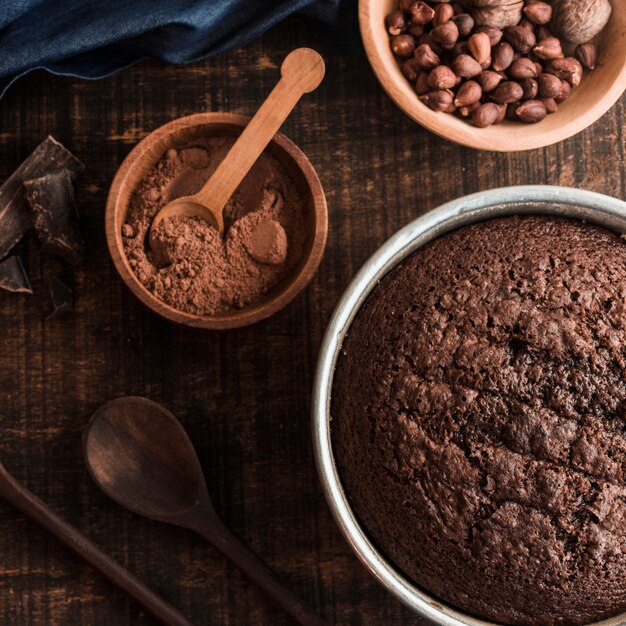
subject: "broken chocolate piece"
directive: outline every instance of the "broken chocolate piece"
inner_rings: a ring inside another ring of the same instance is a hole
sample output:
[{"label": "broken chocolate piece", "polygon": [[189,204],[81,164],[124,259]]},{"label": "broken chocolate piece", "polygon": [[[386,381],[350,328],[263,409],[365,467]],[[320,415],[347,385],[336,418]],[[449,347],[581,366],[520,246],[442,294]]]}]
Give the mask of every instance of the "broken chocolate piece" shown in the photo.
[{"label": "broken chocolate piece", "polygon": [[22,184],[24,180],[39,177],[52,172],[56,172],[66,169],[73,181],[83,171],[84,165],[61,144],[49,135],[0,187],[0,259],[7,255],[31,226],[31,216],[25,204]]},{"label": "broken chocolate piece", "polygon": [[17,256],[11,256],[0,263],[0,288],[11,292],[32,294],[33,292],[27,275],[22,264],[21,259]]},{"label": "broken chocolate piece", "polygon": [[72,264],[77,264],[85,255],[85,242],[79,225],[78,216],[75,205],[72,182],[66,169],[23,182],[25,198],[32,211],[32,223],[38,237],[42,244],[42,251],[63,258]]},{"label": "broken chocolate piece", "polygon": [[59,279],[53,278],[46,284],[46,292],[44,298],[43,306],[44,316],[48,319],[55,317],[67,311],[71,310],[73,303],[73,291]]}]

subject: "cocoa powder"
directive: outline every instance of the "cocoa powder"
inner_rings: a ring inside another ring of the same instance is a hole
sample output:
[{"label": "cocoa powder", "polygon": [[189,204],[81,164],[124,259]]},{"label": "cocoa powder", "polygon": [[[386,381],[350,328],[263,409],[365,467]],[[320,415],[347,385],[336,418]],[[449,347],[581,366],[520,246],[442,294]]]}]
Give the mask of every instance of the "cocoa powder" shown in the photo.
[{"label": "cocoa powder", "polygon": [[153,251],[148,245],[147,235],[152,221],[157,212],[172,199],[197,192],[224,158],[234,141],[231,137],[207,137],[181,148],[169,150],[138,185],[131,198],[126,222],[122,229],[125,251],[132,269],[142,284],[162,301],[179,310],[200,315],[213,315],[241,308],[257,301],[285,277],[301,257],[306,236],[304,202],[293,181],[276,159],[264,152],[227,204],[224,213],[226,229],[223,235],[201,218],[171,218],[160,223],[156,230]]}]

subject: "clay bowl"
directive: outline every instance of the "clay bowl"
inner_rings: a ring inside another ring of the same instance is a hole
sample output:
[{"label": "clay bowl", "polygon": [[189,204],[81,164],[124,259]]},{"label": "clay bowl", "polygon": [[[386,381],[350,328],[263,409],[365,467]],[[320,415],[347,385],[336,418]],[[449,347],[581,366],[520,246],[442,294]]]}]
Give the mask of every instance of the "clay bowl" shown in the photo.
[{"label": "clay bowl", "polygon": [[257,302],[241,309],[213,316],[202,316],[180,311],[161,301],[143,286],[132,271],[124,250],[121,231],[125,221],[130,199],[137,184],[169,148],[183,145],[199,136],[237,136],[249,121],[249,117],[225,113],[201,113],[175,120],[157,129],[141,141],[128,155],[115,175],[108,196],[105,215],[106,238],[111,258],[122,279],[139,300],[154,312],[171,321],[193,327],[216,330],[221,330],[247,326],[269,317],[290,303],[311,281],[320,264],[326,244],[328,225],[327,207],[323,189],[315,171],[304,153],[284,135],[278,132],[265,151],[278,160],[295,182],[305,201],[307,236],[302,257],[288,275]]},{"label": "clay bowl", "polygon": [[397,0],[359,0],[359,17],[361,33],[365,49],[371,65],[382,86],[395,103],[411,118],[429,130],[448,140],[477,149],[507,152],[541,148],[564,140],[578,133],[595,122],[613,106],[626,88],[626,0],[612,0],[613,10],[610,22],[601,36],[598,67],[592,72],[586,72],[583,81],[567,101],[560,106],[559,111],[537,124],[526,124],[509,121],[481,130],[465,120],[449,114],[435,112],[420,102],[412,86],[402,74],[389,46],[389,36],[386,31],[384,19],[397,5]]}]

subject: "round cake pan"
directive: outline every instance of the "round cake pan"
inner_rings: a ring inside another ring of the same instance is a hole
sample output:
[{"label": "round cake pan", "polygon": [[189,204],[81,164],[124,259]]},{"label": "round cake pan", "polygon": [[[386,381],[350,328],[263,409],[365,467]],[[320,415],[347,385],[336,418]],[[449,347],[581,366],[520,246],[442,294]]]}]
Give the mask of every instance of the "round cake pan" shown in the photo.
[{"label": "round cake pan", "polygon": [[[376,579],[398,599],[421,616],[443,626],[488,625],[493,623],[472,616],[446,604],[419,587],[406,576],[378,549],[357,517],[343,488],[333,452],[331,437],[331,401],[334,371],[344,338],[361,306],[383,276],[406,257],[429,242],[451,231],[472,223],[509,215],[540,214],[581,219],[620,233],[626,233],[626,203],[611,197],[579,189],[547,186],[518,186],[482,192],[455,200],[427,213],[401,230],[384,244],[365,264],[345,291],[330,321],[320,352],[312,398],[312,421],[314,449],[318,471],[326,498],[337,523],[354,552]],[[614,626],[626,624],[626,613],[595,624]]]}]

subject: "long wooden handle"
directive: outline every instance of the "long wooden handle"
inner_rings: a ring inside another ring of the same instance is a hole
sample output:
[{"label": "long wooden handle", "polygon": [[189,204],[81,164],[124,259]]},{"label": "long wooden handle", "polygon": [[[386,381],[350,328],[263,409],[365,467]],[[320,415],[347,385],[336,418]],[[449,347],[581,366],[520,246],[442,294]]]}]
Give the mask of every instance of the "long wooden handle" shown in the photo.
[{"label": "long wooden handle", "polygon": [[279,581],[277,577],[249,547],[241,541],[215,516],[209,515],[196,525],[189,526],[205,538],[225,556],[241,569],[248,578],[263,590],[295,620],[305,626],[325,626],[325,622],[320,618],[301,600]]},{"label": "long wooden handle", "polygon": [[325,72],[324,60],[316,51],[308,48],[300,48],[291,52],[283,61],[280,80],[229,151],[227,155],[204,186],[195,196],[201,203],[215,211],[221,212],[227,202],[268,144],[280,128],[303,94],[314,90],[320,84]]},{"label": "long wooden handle", "polygon": [[38,523],[102,574],[135,599],[160,622],[169,626],[194,626],[179,611],[145,585],[129,571],[103,552],[77,529],[66,522],[57,515],[42,501],[18,482],[0,463],[0,495],[27,516]]}]

